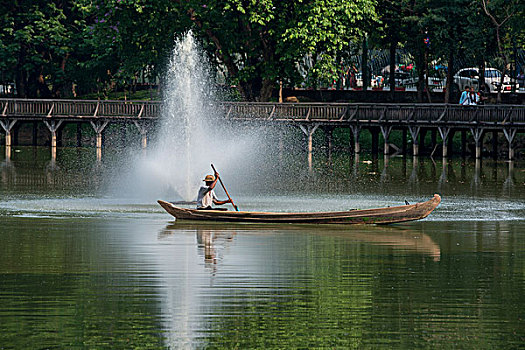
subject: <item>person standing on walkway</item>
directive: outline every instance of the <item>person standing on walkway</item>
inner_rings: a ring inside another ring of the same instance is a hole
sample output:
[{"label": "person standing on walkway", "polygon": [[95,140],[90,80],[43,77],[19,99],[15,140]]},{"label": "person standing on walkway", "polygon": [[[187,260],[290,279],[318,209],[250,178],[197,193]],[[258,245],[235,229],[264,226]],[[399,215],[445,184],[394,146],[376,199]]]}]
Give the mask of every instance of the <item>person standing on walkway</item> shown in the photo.
[{"label": "person standing on walkway", "polygon": [[469,86],[465,86],[465,90],[462,93],[459,102],[460,105],[469,105],[469,96],[470,92],[469,88],[470,88]]},{"label": "person standing on walkway", "polygon": [[475,90],[474,86],[471,86],[468,98],[469,102],[468,105],[475,106],[479,101],[479,97]]}]

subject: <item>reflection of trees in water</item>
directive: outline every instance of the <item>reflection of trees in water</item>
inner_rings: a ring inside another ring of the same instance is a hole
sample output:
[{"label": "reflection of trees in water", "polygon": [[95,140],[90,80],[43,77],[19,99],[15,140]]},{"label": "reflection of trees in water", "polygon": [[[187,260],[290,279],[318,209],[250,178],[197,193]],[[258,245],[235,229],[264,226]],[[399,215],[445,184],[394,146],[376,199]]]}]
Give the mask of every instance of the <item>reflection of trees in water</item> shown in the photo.
[{"label": "reflection of trees in water", "polygon": [[[148,274],[146,279],[138,279],[136,266],[148,266],[148,259],[143,255],[128,255],[128,251],[115,243],[115,235],[108,233],[108,226],[93,220],[77,219],[67,219],[31,218],[30,222],[15,216],[4,217],[1,220],[0,234],[2,241],[0,248],[1,301],[2,307],[0,343],[2,347],[17,349],[48,348],[68,349],[78,347],[92,349],[106,348],[117,349],[165,349],[159,334],[161,327],[158,316],[157,287]],[[126,238],[124,245],[133,244],[133,239]]]},{"label": "reflection of trees in water", "polygon": [[[465,230],[457,233],[458,223],[418,225],[413,229],[396,226],[355,227],[351,230],[337,226],[303,225],[172,224],[171,234],[184,233],[196,234],[201,256],[207,259],[214,256],[218,259],[221,233],[236,231],[245,236],[231,244],[232,263],[224,273],[216,276],[211,287],[201,279],[194,294],[199,308],[189,310],[203,318],[195,330],[196,342],[219,348],[297,348],[306,344],[310,347],[359,348],[397,346],[400,340],[415,346],[428,343],[428,336],[444,346],[457,337],[488,340],[478,334],[481,320],[488,330],[505,320],[506,334],[518,326],[518,311],[494,307],[518,301],[520,279],[502,278],[502,274],[517,263],[515,254],[486,254],[486,252],[518,252],[520,245],[501,247],[496,240],[513,229],[508,224],[476,222],[458,225]],[[443,245],[449,245],[442,257],[440,245],[421,230],[430,230]],[[497,232],[499,235],[473,235],[466,232]],[[456,325],[458,320],[464,321],[465,327],[459,334]],[[453,322],[444,322],[444,317],[449,317]],[[414,331],[420,329],[431,329],[427,332]]]},{"label": "reflection of trees in water", "polygon": [[[509,191],[509,187],[521,181],[525,182],[525,172],[516,173],[513,169],[515,162],[498,162],[487,159],[477,159],[441,158],[436,160],[426,157],[398,157],[370,158],[361,156],[349,160],[344,156],[335,154],[334,159],[334,164],[329,173],[324,167],[313,168],[317,171],[303,182],[309,189],[313,187],[316,191],[348,193],[349,192],[398,194],[401,190],[406,191],[407,187],[414,192],[422,195],[440,191],[443,195],[451,194],[482,195],[518,195]],[[296,178],[291,175],[282,177],[276,187],[294,188],[294,183],[287,183],[287,179]]]},{"label": "reflection of trees in water", "polygon": [[[87,165],[80,161],[72,168],[69,160],[59,159],[42,160],[33,154],[29,158],[36,161],[27,162],[24,158],[20,160],[5,159],[0,165],[0,176],[1,184],[11,189],[18,187],[23,188],[27,191],[33,191],[40,192],[44,189],[53,190],[59,190],[87,188],[92,192],[96,192],[102,188],[104,184],[105,174],[109,170],[101,162],[89,162]],[[29,149],[26,146],[21,153],[28,153]],[[36,152],[34,149],[32,153]]]},{"label": "reflection of trees in water", "polygon": [[[228,279],[222,282],[223,289],[218,301],[212,304],[211,314],[225,316],[209,321],[206,343],[219,347],[232,348],[276,347],[281,348],[310,347],[359,348],[368,337],[370,326],[374,324],[373,315],[381,308],[385,286],[398,276],[399,271],[389,269],[396,265],[423,266],[439,259],[440,253],[439,246],[428,236],[420,232],[390,227],[358,227],[355,231],[334,226],[306,225],[269,225],[265,230],[262,225],[253,230],[266,234],[269,230],[278,234],[265,236],[268,251],[261,251],[260,247],[247,247],[268,257],[251,255],[255,262],[239,268],[246,276],[245,284],[237,284],[233,287],[228,287]],[[396,295],[388,299],[394,302],[406,303],[411,294],[401,284],[396,286]],[[383,333],[377,329],[376,336]],[[391,265],[390,260],[399,261]]]},{"label": "reflection of trees in water", "polygon": [[[245,283],[230,285],[228,279],[222,280],[221,289],[213,291],[217,298],[211,305],[210,314],[223,316],[208,320],[203,342],[217,348],[290,348],[303,347],[358,348],[395,347],[402,343],[409,347],[417,347],[428,343],[429,339],[446,348],[455,339],[464,340],[466,344],[483,346],[492,337],[479,332],[479,323],[483,323],[487,330],[500,327],[501,320],[507,320],[504,331],[508,336],[520,326],[518,310],[494,307],[512,305],[508,300],[519,301],[520,279],[502,278],[502,271],[515,264],[510,254],[462,254],[472,249],[489,250],[498,246],[495,242],[482,248],[470,247],[463,241],[457,246],[455,240],[475,240],[475,234],[454,234],[454,229],[440,231],[440,225],[430,227],[439,239],[461,253],[445,255],[438,264],[433,262],[439,253],[439,245],[419,230],[401,229],[394,227],[359,227],[352,231],[330,227],[311,230],[304,226],[269,226],[268,230],[282,231],[276,236],[267,236],[269,259],[252,256],[257,263],[239,267],[238,272],[243,274]],[[464,325],[459,333],[456,326],[458,321]],[[485,227],[473,232],[489,232]],[[486,223],[471,223],[475,228]],[[290,234],[279,239],[285,231]],[[425,328],[429,332],[418,332]]]},{"label": "reflection of trees in water", "polygon": [[10,159],[6,159],[0,163],[0,168],[2,184],[7,185],[8,185],[14,181],[16,181],[16,171]]}]

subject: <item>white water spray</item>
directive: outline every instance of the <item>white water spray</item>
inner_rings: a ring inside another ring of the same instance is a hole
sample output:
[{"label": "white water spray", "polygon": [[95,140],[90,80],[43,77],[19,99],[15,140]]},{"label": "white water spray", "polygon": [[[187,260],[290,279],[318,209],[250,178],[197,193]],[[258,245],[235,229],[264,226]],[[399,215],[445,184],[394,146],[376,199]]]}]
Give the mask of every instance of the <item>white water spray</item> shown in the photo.
[{"label": "white water spray", "polygon": [[196,169],[201,168],[204,164],[209,162],[207,155],[215,140],[211,131],[213,107],[212,100],[212,92],[209,87],[209,75],[207,71],[207,63],[199,52],[194,38],[189,31],[182,40],[177,41],[170,61],[166,79],[166,86],[163,100],[164,104],[163,113],[161,121],[159,138],[154,151],[154,161],[163,168],[162,171],[167,171],[166,182],[185,200],[192,200],[197,189],[203,168],[197,174]]},{"label": "white water spray", "polygon": [[227,125],[221,110],[217,106],[208,64],[190,30],[182,39],[176,41],[165,79],[162,115],[159,125],[157,138],[145,156],[133,161],[137,168],[133,173],[130,185],[135,193],[140,195],[145,200],[164,198],[171,200],[194,200],[205,175],[212,172],[209,164],[214,163],[220,172],[223,168],[229,172],[241,168],[245,170],[253,156],[258,137]]}]

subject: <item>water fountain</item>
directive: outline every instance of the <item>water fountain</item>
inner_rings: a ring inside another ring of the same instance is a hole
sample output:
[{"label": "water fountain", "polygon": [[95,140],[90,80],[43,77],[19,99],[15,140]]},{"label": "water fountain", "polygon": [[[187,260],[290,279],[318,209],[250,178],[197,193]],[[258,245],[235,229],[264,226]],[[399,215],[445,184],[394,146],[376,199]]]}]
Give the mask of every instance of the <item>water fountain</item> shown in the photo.
[{"label": "water fountain", "polygon": [[[210,71],[210,65],[191,31],[176,41],[165,77],[162,114],[156,138],[145,156],[132,160],[134,169],[125,183],[129,186],[125,193],[131,192],[148,201],[160,198],[189,201],[194,200],[198,189],[205,175],[211,172],[210,163],[217,165],[219,171],[225,169],[226,173],[242,166],[245,171],[253,154],[254,147],[260,142],[259,137],[245,129],[234,128],[226,122],[217,104]],[[230,183],[234,180],[230,177]]]}]

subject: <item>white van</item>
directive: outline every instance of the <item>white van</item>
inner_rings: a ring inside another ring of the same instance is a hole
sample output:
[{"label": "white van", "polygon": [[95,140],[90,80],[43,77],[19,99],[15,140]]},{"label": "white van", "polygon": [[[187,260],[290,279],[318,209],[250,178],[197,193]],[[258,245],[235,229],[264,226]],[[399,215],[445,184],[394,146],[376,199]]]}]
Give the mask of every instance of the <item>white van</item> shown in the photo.
[{"label": "white van", "polygon": [[[475,90],[479,90],[479,68],[463,68],[458,71],[454,76],[454,80],[455,88],[459,91],[463,91],[465,88],[465,86],[474,86]],[[501,72],[494,68],[485,68],[485,91],[490,93],[497,92],[500,85],[501,79]],[[507,75],[504,77],[503,88],[500,90],[503,92],[511,92],[512,88],[512,85],[509,77]],[[516,88],[518,89],[518,85]]]},{"label": "white van", "polygon": [[16,94],[16,90],[15,85],[14,83],[0,83],[0,95],[12,95]]}]

